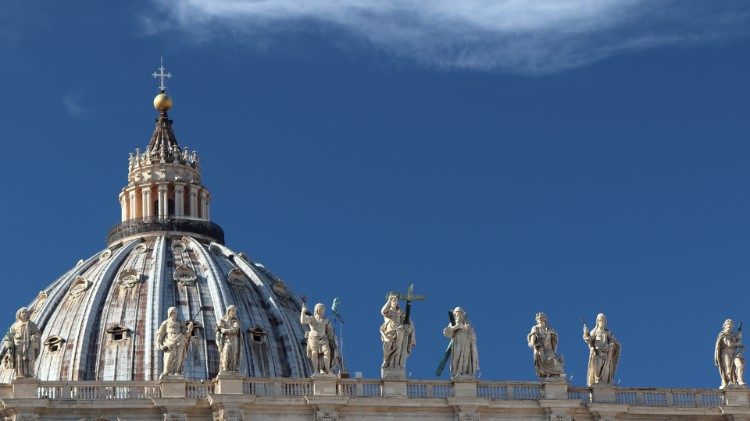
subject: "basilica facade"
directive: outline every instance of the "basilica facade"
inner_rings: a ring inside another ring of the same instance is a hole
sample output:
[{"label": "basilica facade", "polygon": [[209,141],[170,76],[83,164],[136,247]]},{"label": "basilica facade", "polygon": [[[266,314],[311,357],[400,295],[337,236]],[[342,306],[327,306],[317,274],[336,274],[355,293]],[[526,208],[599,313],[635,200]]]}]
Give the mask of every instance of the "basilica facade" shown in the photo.
[{"label": "basilica facade", "polygon": [[168,114],[173,102],[166,92],[162,66],[160,91],[153,102],[158,114],[148,147],[129,154],[127,183],[119,195],[121,222],[107,233],[107,247],[76,265],[38,293],[28,306],[20,308],[0,347],[0,397],[2,416],[8,420],[251,420],[255,421],[380,420],[550,420],[750,420],[750,396],[744,384],[741,337],[729,320],[717,339],[715,359],[722,377],[722,389],[656,389],[622,388],[612,384],[621,346],[606,326],[606,316],[600,315],[592,328],[584,327],[584,338],[590,349],[588,387],[571,387],[556,349],[557,335],[541,312],[528,338],[539,382],[477,380],[479,364],[475,333],[462,308],[454,309],[450,325],[443,332],[451,344],[441,365],[451,371],[451,380],[413,380],[403,374],[415,337],[409,314],[412,301],[420,298],[411,292],[389,295],[382,309],[383,364],[380,379],[349,378],[337,353],[338,345],[330,318],[336,314],[322,305],[309,306],[265,266],[224,244],[224,231],[210,219],[211,192],[203,183],[199,155],[179,145]]}]

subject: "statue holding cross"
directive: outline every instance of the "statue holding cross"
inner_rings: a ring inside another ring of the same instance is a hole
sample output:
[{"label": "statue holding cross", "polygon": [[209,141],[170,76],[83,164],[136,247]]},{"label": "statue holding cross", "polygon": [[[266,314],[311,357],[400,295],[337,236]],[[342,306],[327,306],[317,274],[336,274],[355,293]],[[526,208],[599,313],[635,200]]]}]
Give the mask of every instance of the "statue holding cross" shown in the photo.
[{"label": "statue holding cross", "polygon": [[[380,328],[380,334],[383,345],[383,362],[381,366],[382,377],[405,377],[405,363],[413,348],[416,344],[414,327],[410,315],[412,302],[425,300],[425,296],[413,295],[413,283],[408,289],[406,294],[391,292],[386,297],[386,302],[381,310],[384,321]],[[399,300],[404,300],[407,304],[404,312],[399,305]]]}]

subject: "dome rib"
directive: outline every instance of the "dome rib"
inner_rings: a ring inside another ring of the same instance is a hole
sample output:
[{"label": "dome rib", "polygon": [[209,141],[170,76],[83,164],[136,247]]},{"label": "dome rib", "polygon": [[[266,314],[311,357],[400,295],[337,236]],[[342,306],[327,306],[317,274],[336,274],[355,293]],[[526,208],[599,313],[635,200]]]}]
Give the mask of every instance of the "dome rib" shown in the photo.
[{"label": "dome rib", "polygon": [[144,344],[144,380],[153,380],[158,378],[158,374],[162,368],[158,359],[158,352],[155,348],[154,343],[154,336],[159,327],[163,316],[166,316],[166,308],[162,311],[161,306],[163,291],[163,281],[165,272],[166,252],[166,238],[162,236],[155,238],[153,251],[154,261],[148,281],[146,321],[144,335],[145,339]]}]

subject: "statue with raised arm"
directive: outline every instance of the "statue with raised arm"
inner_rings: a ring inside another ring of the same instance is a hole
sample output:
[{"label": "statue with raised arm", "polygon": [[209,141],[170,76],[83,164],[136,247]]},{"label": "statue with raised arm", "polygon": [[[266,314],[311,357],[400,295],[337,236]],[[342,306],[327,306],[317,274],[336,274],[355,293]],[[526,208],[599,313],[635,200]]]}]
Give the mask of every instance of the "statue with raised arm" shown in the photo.
[{"label": "statue with raised arm", "polygon": [[472,376],[476,376],[479,369],[477,346],[476,345],[476,333],[469,321],[465,311],[461,307],[457,307],[452,311],[453,320],[443,331],[444,336],[451,339],[451,377]]},{"label": "statue with raised arm", "polygon": [[316,304],[314,308],[314,314],[309,313],[305,304],[303,302],[300,315],[300,323],[304,325],[308,325],[310,329],[305,335],[307,341],[306,352],[312,363],[314,372],[322,374],[332,374],[332,367],[336,361],[336,342],[333,325],[330,319],[325,316],[325,305],[321,303]]},{"label": "statue with raised arm", "polygon": [[732,319],[727,319],[723,324],[723,329],[718,335],[715,346],[714,363],[718,367],[721,378],[720,390],[728,387],[745,385],[743,378],[744,370],[744,359],[742,355],[744,348],[741,342],[742,341],[741,322],[737,332],[733,330],[734,327]]},{"label": "statue with raised arm", "polygon": [[172,375],[182,375],[183,371],[185,357],[187,352],[194,326],[193,321],[185,322],[179,319],[178,313],[176,307],[170,307],[167,312],[167,319],[163,321],[156,333],[156,347],[164,352],[162,377]]},{"label": "statue with raised arm", "polygon": [[383,345],[383,360],[381,368],[404,368],[407,358],[415,345],[415,331],[413,323],[409,319],[409,323],[405,323],[405,318],[406,314],[402,311],[399,305],[399,299],[397,294],[391,293],[388,297],[386,302],[381,311],[384,321],[380,328],[380,334]]},{"label": "statue with raised arm", "polygon": [[564,377],[563,360],[562,356],[557,353],[558,335],[548,324],[548,316],[541,312],[536,314],[536,320],[537,324],[533,326],[527,337],[528,346],[533,350],[534,363],[536,375],[543,379],[552,378]]},{"label": "statue with raised arm", "polygon": [[238,372],[241,350],[241,340],[242,330],[235,305],[228,306],[224,317],[219,320],[216,329],[216,336],[220,357],[220,373],[225,372]]},{"label": "statue with raised arm", "polygon": [[16,321],[9,329],[3,341],[4,349],[2,357],[5,367],[15,369],[15,378],[24,378],[35,377],[34,369],[36,359],[40,352],[41,340],[41,332],[33,321],[31,321],[29,312],[26,307],[22,307],[16,313]]},{"label": "statue with raised arm", "polygon": [[621,348],[619,343],[614,337],[612,333],[607,327],[607,320],[605,314],[601,313],[597,315],[595,328],[590,331],[584,322],[583,328],[583,339],[587,344],[590,350],[587,374],[587,385],[591,386],[598,383],[605,383],[612,384],[614,378],[619,360]]}]

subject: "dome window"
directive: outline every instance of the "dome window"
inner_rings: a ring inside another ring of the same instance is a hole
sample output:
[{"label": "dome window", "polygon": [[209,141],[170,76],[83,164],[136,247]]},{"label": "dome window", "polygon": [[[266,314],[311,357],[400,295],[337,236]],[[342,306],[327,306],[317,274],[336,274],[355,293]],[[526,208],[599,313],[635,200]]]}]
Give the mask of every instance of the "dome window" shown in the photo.
[{"label": "dome window", "polygon": [[276,294],[282,297],[287,298],[289,297],[289,294],[284,282],[280,280],[276,280],[272,285],[272,288]]},{"label": "dome window", "polygon": [[187,250],[187,247],[184,242],[183,242],[179,240],[175,240],[172,244],[171,248],[172,248],[173,253],[178,254],[182,253]]},{"label": "dome window", "polygon": [[76,298],[84,294],[86,290],[88,290],[92,283],[85,278],[86,277],[81,276],[77,276],[71,285],[69,289],[69,295],[74,298]]},{"label": "dome window", "polygon": [[182,265],[176,268],[173,274],[173,279],[177,282],[184,286],[190,286],[195,285],[197,278],[195,271],[191,267]]},{"label": "dome window", "polygon": [[132,269],[126,269],[121,272],[118,279],[118,282],[121,288],[126,289],[130,289],[141,282],[141,277],[137,270],[130,268]]},{"label": "dome window", "polygon": [[257,326],[253,328],[248,330],[248,333],[250,336],[251,341],[255,343],[261,343],[265,342],[265,339],[266,333],[261,327]]},{"label": "dome window", "polygon": [[65,340],[58,336],[52,336],[45,340],[44,344],[48,352],[55,352],[61,349],[62,345],[65,341]]},{"label": "dome window", "polygon": [[120,342],[125,340],[129,338],[130,334],[130,329],[117,325],[106,330],[106,331],[110,336],[111,341],[116,342]]},{"label": "dome window", "polygon": [[236,287],[242,288],[247,285],[247,277],[244,273],[240,268],[233,268],[229,273],[227,277],[229,284]]}]

